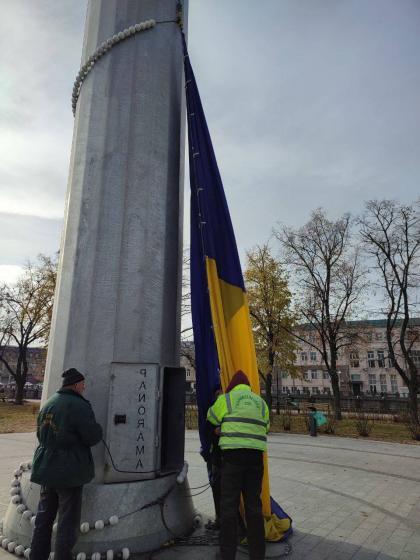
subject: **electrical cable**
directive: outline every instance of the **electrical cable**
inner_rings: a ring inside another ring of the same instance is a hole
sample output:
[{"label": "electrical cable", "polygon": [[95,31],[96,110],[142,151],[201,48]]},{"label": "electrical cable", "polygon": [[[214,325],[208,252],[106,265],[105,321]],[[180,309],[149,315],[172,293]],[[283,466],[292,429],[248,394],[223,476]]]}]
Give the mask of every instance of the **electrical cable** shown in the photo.
[{"label": "electrical cable", "polygon": [[204,486],[212,485],[208,482],[204,484],[203,484],[200,486],[194,487],[190,487],[190,490],[196,490],[206,487]]},{"label": "electrical cable", "polygon": [[[103,439],[101,440],[105,447],[107,451],[113,467],[115,471],[122,473],[129,474],[135,474],[139,475],[144,474],[156,473],[156,469],[148,471],[128,471],[119,469],[115,464],[110,450],[108,446],[104,440]],[[165,476],[169,474],[172,474],[170,473],[165,473]],[[170,472],[174,472],[176,471],[172,471]]]},{"label": "electrical cable", "polygon": [[205,489],[197,493],[193,494],[184,494],[181,496],[186,497],[194,497],[199,495],[207,491],[211,486],[210,483]]}]

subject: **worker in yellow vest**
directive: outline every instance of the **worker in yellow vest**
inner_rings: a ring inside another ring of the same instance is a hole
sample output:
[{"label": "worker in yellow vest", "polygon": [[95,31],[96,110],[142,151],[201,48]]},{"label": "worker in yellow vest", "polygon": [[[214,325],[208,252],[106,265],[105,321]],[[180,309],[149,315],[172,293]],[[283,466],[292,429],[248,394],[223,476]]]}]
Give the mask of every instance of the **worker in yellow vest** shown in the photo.
[{"label": "worker in yellow vest", "polygon": [[244,502],[250,560],[263,560],[265,556],[265,546],[264,523],[260,496],[264,469],[263,462],[263,453],[266,449],[267,433],[269,429],[269,411],[264,399],[251,391],[249,380],[245,373],[239,370],[235,374],[226,390],[208,410],[207,419],[220,433],[219,445],[222,455],[221,509],[220,550],[222,560],[235,560],[237,545],[237,516],[242,492]]}]

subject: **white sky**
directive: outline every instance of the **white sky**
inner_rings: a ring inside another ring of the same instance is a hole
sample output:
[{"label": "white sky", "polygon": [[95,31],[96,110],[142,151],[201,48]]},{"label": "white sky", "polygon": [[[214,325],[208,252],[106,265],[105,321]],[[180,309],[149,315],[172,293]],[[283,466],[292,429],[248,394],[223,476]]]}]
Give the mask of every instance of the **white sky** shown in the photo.
[{"label": "white sky", "polygon": [[[420,136],[420,1],[414,0],[217,0],[190,0],[189,21],[189,49],[226,191],[241,255],[255,244],[265,242],[278,221],[292,225],[303,225],[313,208],[323,205],[333,217],[348,211],[360,213],[365,199],[388,197],[410,202],[419,197],[420,160],[419,156]],[[80,63],[86,2],[81,0],[2,0],[0,67],[2,82],[0,90],[0,280],[14,280],[21,265],[41,252],[52,255],[59,247],[73,123],[70,100],[73,81]]]}]

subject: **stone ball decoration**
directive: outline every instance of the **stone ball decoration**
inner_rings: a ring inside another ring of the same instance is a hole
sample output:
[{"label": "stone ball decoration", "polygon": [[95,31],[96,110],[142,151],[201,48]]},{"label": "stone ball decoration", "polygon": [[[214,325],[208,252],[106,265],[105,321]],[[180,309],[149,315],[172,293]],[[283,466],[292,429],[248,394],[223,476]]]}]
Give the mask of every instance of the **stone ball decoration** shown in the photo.
[{"label": "stone ball decoration", "polygon": [[80,526],[80,532],[84,534],[89,532],[90,528],[89,523],[85,522],[83,522]]},{"label": "stone ball decoration", "polygon": [[109,524],[112,526],[114,526],[118,524],[119,520],[118,516],[114,515],[109,518]]},{"label": "stone ball decoration", "polygon": [[31,549],[30,548],[26,548],[28,549],[25,549],[24,554],[25,559],[29,560],[30,556]]},{"label": "stone ball decoration", "polygon": [[105,525],[103,520],[97,520],[94,525],[96,531],[97,530],[101,530],[103,529]]},{"label": "stone ball decoration", "polygon": [[73,114],[75,116],[77,104],[81,89],[82,83],[92,69],[96,61],[97,61],[109,50],[120,42],[132,36],[141,31],[155,27],[157,21],[150,19],[129,27],[121,31],[99,45],[91,56],[89,56],[81,68],[77,76],[73,86],[72,97],[72,106]]}]

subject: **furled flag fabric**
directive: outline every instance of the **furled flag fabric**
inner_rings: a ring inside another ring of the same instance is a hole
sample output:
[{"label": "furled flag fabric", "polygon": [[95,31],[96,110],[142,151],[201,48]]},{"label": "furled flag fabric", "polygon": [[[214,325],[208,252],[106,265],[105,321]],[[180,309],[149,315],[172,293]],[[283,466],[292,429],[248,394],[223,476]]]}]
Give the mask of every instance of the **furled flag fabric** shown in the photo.
[{"label": "furled flag fabric", "polygon": [[[191,195],[191,296],[195,354],[197,395],[200,437],[204,455],[208,451],[209,445],[205,429],[205,421],[208,408],[214,402],[214,392],[220,381],[224,391],[235,372],[240,369],[248,375],[253,392],[260,393],[258,370],[245,288],[233,229],[222,183],[194,76],[183,37],[184,47],[185,87],[186,87]],[[265,456],[265,470],[262,495],[263,510],[267,540],[276,541],[283,539],[291,532],[291,520],[275,501],[270,499],[267,460]]]}]

